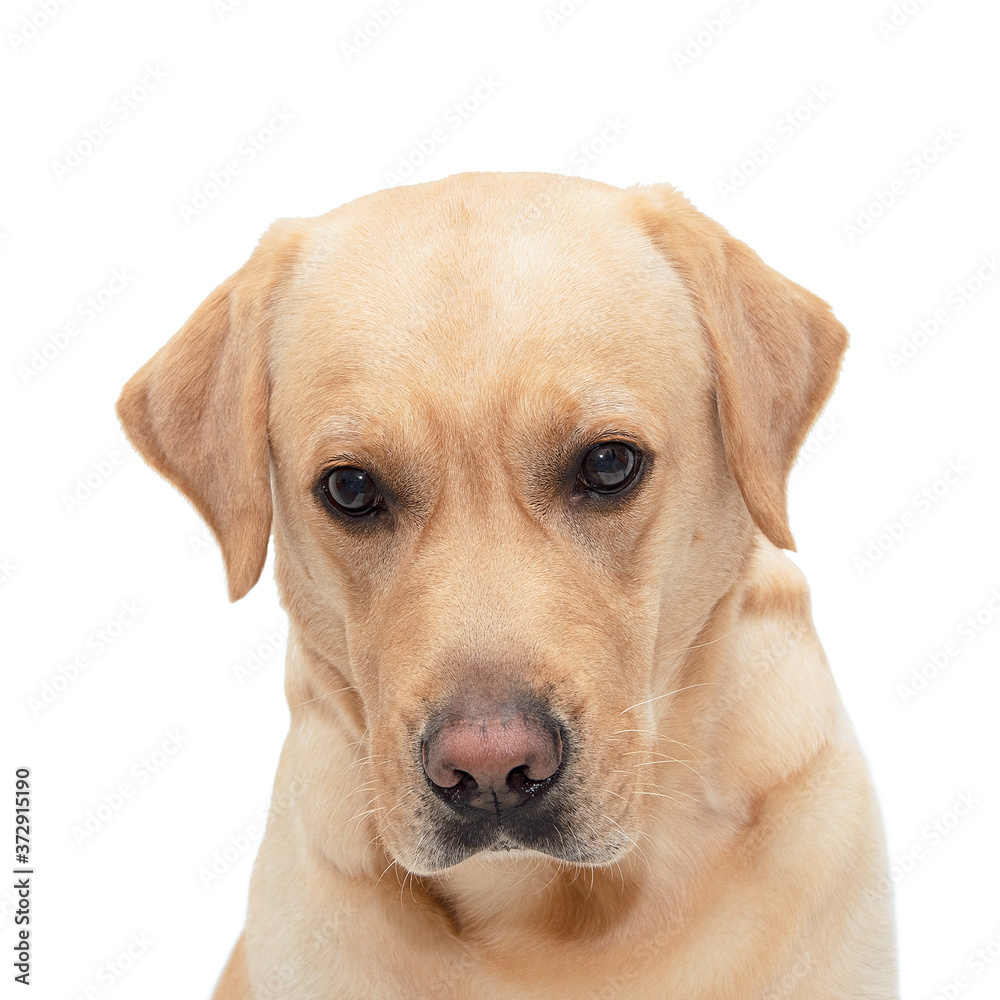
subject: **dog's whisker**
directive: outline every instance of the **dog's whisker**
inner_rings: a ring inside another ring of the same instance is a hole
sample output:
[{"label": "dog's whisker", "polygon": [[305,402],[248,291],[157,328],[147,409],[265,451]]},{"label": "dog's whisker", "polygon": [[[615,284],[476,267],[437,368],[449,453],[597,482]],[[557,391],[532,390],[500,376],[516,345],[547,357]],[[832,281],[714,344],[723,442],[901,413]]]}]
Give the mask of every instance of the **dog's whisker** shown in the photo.
[{"label": "dog's whisker", "polygon": [[330,695],[341,693],[345,691],[354,689],[352,685],[345,686],[328,692],[325,692],[313,698],[297,703],[288,705],[290,710],[310,704],[314,702],[322,700],[326,698]]},{"label": "dog's whisker", "polygon": [[[634,792],[638,795],[657,796],[665,798],[675,802],[679,805],[685,805],[665,792],[657,792],[639,789]],[[671,788],[670,791],[688,798],[702,806],[708,806],[705,802],[690,794],[675,788]],[[618,770],[611,773],[631,774],[631,772]]]},{"label": "dog's whisker", "polygon": [[697,687],[721,684],[721,682],[713,682],[701,682],[689,685],[651,698],[631,706],[623,710],[618,715],[623,715],[628,712],[638,708]]},{"label": "dog's whisker", "polygon": [[413,887],[414,877],[412,872],[407,871],[404,876],[400,886],[400,901],[401,909],[405,910],[404,899],[404,890],[409,879],[410,884],[410,891],[411,899],[415,904],[416,902],[415,896],[413,894]]},{"label": "dog's whisker", "polygon": [[[649,762],[671,763],[678,763],[697,764],[698,760],[692,760],[686,761],[682,759],[672,757],[657,751],[636,750],[623,753],[621,756],[625,757],[630,756],[656,757],[660,760]],[[643,766],[641,763],[636,766]]]},{"label": "dog's whisker", "polygon": [[656,738],[674,743],[704,757],[709,760],[713,760],[712,756],[703,750],[690,744],[686,743],[668,735],[650,730],[640,729],[617,730],[613,735],[618,735],[626,733],[635,733],[648,735]]},{"label": "dog's whisker", "polygon": [[655,760],[636,763],[632,766],[641,767],[672,763],[681,765],[691,771],[699,780],[703,781],[710,792],[714,791],[710,782],[693,764],[698,762],[690,762],[675,758],[668,760]]},{"label": "dog's whisker", "polygon": [[543,893],[547,890],[560,874],[560,870],[558,866],[556,866],[554,872],[550,878],[542,888],[536,891],[536,895]]},{"label": "dog's whisker", "polygon": [[636,768],[658,764],[677,763],[691,771],[695,776],[705,784],[709,792],[714,792],[710,781],[696,768],[686,761],[680,760],[661,760],[633,763],[631,772],[619,769],[617,769],[611,773],[631,774],[634,778],[639,773]]},{"label": "dog's whisker", "polygon": [[[681,759],[669,757],[661,757],[660,759],[640,761],[641,762],[634,762],[633,766],[638,767],[666,764],[680,764],[689,766],[698,762],[686,761]],[[691,769],[694,770],[693,766]]]},{"label": "dog's whisker", "polygon": [[625,888],[626,882],[624,873],[621,868],[620,862],[616,860],[614,864],[618,871],[621,876],[622,883],[620,893],[622,895],[624,895]]},{"label": "dog's whisker", "polygon": [[[670,792],[690,800],[700,806],[708,809],[708,804],[702,799],[683,790],[671,787]],[[642,792],[639,794],[656,795],[660,795],[664,797],[670,798],[671,796],[664,792],[653,792]]]},{"label": "dog's whisker", "polygon": [[545,863],[545,859],[540,857],[536,859],[531,869],[516,883],[515,888],[519,887],[523,883],[529,878],[534,876]]},{"label": "dog's whisker", "polygon": [[731,636],[744,627],[745,621],[741,620],[734,628],[720,636],[704,642],[664,652],[663,656],[667,657],[674,656],[709,646],[715,643],[722,641]]},{"label": "dog's whisker", "polygon": [[[668,794],[663,792],[657,791],[641,790],[634,793],[641,796],[664,798],[675,802],[678,801]],[[695,797],[688,795],[692,800],[702,805],[706,805],[703,802]],[[687,795],[687,793],[678,792],[678,794],[682,794]]]},{"label": "dog's whisker", "polygon": [[363,810],[347,819],[342,822],[337,828],[335,832],[339,832],[345,828],[348,824],[353,823],[354,827],[352,834],[356,834],[358,826],[368,817],[375,814],[379,810],[375,807]]},{"label": "dog's whisker", "polygon": [[[608,789],[608,793],[620,799],[628,805],[630,805],[629,800],[624,796],[614,790]],[[618,773],[627,773],[625,772],[615,772]]]},{"label": "dog's whisker", "polygon": [[373,889],[377,890],[379,884],[386,873],[391,869],[397,867],[397,863],[395,860],[391,860],[390,863],[384,870],[377,880]]}]

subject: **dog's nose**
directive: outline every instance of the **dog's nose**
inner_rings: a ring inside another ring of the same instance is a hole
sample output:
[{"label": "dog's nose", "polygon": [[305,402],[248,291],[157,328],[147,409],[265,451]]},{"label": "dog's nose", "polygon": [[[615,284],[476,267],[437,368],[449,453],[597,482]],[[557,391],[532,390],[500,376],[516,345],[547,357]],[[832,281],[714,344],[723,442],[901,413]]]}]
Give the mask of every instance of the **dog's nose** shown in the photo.
[{"label": "dog's nose", "polygon": [[444,722],[428,735],[423,744],[423,763],[425,772],[440,796],[458,809],[469,807],[495,811],[517,807],[547,791],[555,779],[562,757],[562,742],[558,725],[552,720],[533,713],[511,713],[502,715],[455,719]]}]

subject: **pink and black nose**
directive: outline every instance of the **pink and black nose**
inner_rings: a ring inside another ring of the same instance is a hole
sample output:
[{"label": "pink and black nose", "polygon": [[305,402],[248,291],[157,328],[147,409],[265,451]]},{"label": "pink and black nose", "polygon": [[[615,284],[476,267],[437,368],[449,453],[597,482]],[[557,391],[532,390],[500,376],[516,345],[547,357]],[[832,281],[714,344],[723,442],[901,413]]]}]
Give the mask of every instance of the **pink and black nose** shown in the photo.
[{"label": "pink and black nose", "polygon": [[456,809],[475,808],[499,813],[519,806],[545,793],[554,782],[561,763],[563,749],[559,726],[546,713],[506,710],[487,711],[447,718],[432,728],[423,741],[422,748],[424,770],[436,793]]}]

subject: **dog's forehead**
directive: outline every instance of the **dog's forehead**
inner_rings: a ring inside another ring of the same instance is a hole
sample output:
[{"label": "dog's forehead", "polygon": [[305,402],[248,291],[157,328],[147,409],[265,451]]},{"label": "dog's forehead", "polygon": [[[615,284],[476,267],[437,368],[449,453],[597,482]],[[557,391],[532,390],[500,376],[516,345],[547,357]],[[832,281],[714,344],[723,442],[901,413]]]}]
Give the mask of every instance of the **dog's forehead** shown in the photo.
[{"label": "dog's forehead", "polygon": [[410,420],[422,410],[480,421],[513,404],[542,413],[556,406],[566,419],[591,412],[636,419],[660,403],[671,372],[708,374],[707,356],[689,298],[679,277],[627,213],[624,192],[604,185],[541,175],[464,175],[444,182],[378,193],[319,219],[305,237],[273,327],[271,367],[275,407],[293,406],[300,417],[341,427]]}]

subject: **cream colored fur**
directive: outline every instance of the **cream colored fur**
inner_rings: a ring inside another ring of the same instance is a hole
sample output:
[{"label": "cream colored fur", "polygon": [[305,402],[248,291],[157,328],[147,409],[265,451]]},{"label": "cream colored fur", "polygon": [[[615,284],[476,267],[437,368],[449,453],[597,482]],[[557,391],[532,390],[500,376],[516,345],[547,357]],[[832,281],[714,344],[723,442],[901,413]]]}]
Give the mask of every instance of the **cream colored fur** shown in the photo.
[{"label": "cream colored fur", "polygon": [[[316,220],[286,220],[271,229],[247,264],[211,295],[183,329],[124,388],[118,412],[134,446],[193,501],[220,539],[234,600],[256,582],[273,532],[278,585],[291,622],[286,681],[292,720],[274,785],[286,807],[272,812],[253,872],[246,927],[218,986],[216,1000],[679,998],[891,998],[897,995],[892,902],[879,812],[865,765],[812,624],[807,586],[780,548],[792,547],[784,491],[796,451],[835,383],[847,335],[822,301],[776,273],[667,186],[627,189],[545,174],[470,174],[366,196]],[[424,817],[434,808],[415,748],[430,705],[468,687],[495,693],[529,686],[572,723],[576,749],[561,780],[571,792],[563,860],[532,851],[487,852],[449,866]],[[614,509],[580,505],[565,488],[567,470],[583,445],[626,438],[637,443],[649,463],[637,488]],[[322,472],[337,463],[375,469],[395,487],[392,526],[360,531],[324,510],[313,490]]]}]

